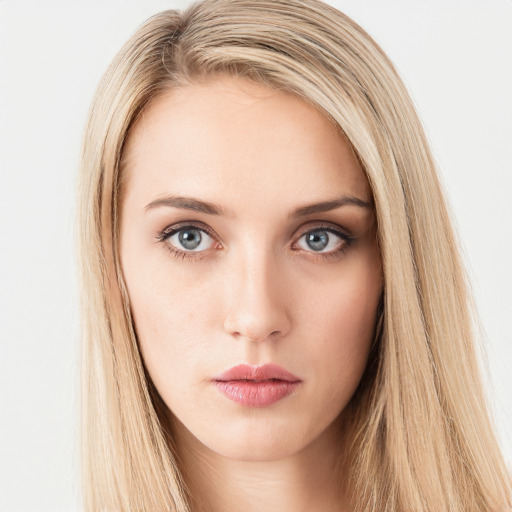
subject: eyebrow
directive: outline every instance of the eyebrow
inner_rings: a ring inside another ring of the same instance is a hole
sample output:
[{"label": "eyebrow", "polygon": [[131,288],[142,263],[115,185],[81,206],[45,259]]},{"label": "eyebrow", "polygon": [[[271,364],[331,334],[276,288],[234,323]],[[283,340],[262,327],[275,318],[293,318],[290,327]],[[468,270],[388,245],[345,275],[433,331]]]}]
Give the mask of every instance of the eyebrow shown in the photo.
[{"label": "eyebrow", "polygon": [[312,214],[325,212],[342,207],[347,205],[360,207],[366,209],[372,209],[372,204],[354,196],[345,195],[335,199],[312,204],[301,207],[293,211],[290,215],[291,218],[297,218],[310,215]]},{"label": "eyebrow", "polygon": [[[192,197],[174,196],[167,196],[155,200],[146,205],[145,210],[148,211],[160,207],[171,207],[194,211],[211,215],[225,216],[234,218],[233,214],[226,211],[218,205]],[[341,197],[317,203],[309,204],[298,208],[291,212],[289,217],[294,219],[318,213],[330,211],[345,206],[355,206],[366,209],[372,209],[372,203],[350,195],[345,195]]]},{"label": "eyebrow", "polygon": [[174,196],[168,196],[166,197],[160,198],[153,201],[146,205],[145,210],[148,211],[162,206],[178,208],[200,212],[205,214],[227,216],[225,211],[220,207],[212,203],[194,198],[190,197]]}]

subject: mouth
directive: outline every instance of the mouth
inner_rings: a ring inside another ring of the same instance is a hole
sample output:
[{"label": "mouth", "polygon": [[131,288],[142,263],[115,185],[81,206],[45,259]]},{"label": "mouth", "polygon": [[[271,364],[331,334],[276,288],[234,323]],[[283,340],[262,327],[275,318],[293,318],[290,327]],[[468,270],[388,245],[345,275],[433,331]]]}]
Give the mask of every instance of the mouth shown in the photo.
[{"label": "mouth", "polygon": [[279,366],[274,364],[266,364],[266,365],[255,367],[248,365],[242,365],[236,366],[225,372],[213,378],[212,382],[220,392],[224,394],[228,399],[245,406],[254,407],[261,407],[270,405],[290,395],[295,391],[302,381],[296,376]]}]

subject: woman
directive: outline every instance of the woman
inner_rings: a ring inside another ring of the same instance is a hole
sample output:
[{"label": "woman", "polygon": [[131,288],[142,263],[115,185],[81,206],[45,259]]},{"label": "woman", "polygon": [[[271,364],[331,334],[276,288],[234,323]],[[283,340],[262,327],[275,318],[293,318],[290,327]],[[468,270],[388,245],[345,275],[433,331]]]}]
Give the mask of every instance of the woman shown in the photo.
[{"label": "woman", "polygon": [[87,510],[243,510],[502,511],[511,505],[510,480],[489,422],[473,345],[472,312],[452,229],[425,136],[406,91],[390,61],[368,35],[342,13],[318,1],[205,0],[181,12],[167,11],[152,18],[131,38],[106,73],[94,101],[84,143],[79,206],[84,307],[83,424],[84,493]]}]

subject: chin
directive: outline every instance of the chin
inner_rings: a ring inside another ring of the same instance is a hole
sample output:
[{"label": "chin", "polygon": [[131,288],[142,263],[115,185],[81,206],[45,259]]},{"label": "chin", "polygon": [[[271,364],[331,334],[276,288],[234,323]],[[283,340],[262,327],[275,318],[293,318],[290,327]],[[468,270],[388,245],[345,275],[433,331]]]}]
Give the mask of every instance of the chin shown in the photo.
[{"label": "chin", "polygon": [[252,437],[250,440],[246,434],[236,437],[232,436],[225,438],[212,440],[206,444],[204,443],[210,450],[223,457],[234,460],[253,462],[279,460],[294,455],[304,447],[289,436],[277,435],[262,436],[258,435]]},{"label": "chin", "polygon": [[178,445],[191,447],[195,451],[202,452],[206,450],[212,453],[232,460],[249,461],[268,461],[281,459],[296,454],[313,440],[306,433],[308,429],[304,428],[297,424],[290,424],[290,418],[273,418],[266,415],[258,416],[251,414],[243,418],[218,418],[212,421],[207,425],[194,421],[189,422],[179,420],[174,414],[172,420],[174,432]]}]

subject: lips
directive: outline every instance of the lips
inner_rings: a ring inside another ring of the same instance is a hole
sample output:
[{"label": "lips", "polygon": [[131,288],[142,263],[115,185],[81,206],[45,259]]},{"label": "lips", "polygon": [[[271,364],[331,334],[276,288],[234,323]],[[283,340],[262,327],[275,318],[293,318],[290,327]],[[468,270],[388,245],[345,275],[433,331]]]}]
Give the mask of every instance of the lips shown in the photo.
[{"label": "lips", "polygon": [[274,379],[289,382],[300,382],[299,378],[278,365],[274,364],[266,364],[262,366],[254,367],[246,364],[236,366],[225,372],[213,378],[213,380],[220,381],[246,380],[255,381],[265,381]]},{"label": "lips", "polygon": [[266,365],[255,367],[248,365],[238,365],[212,379],[212,383],[229,399],[242,405],[256,407],[268,406],[292,394],[300,384],[301,380],[296,376],[277,365],[273,364],[266,364]]}]

